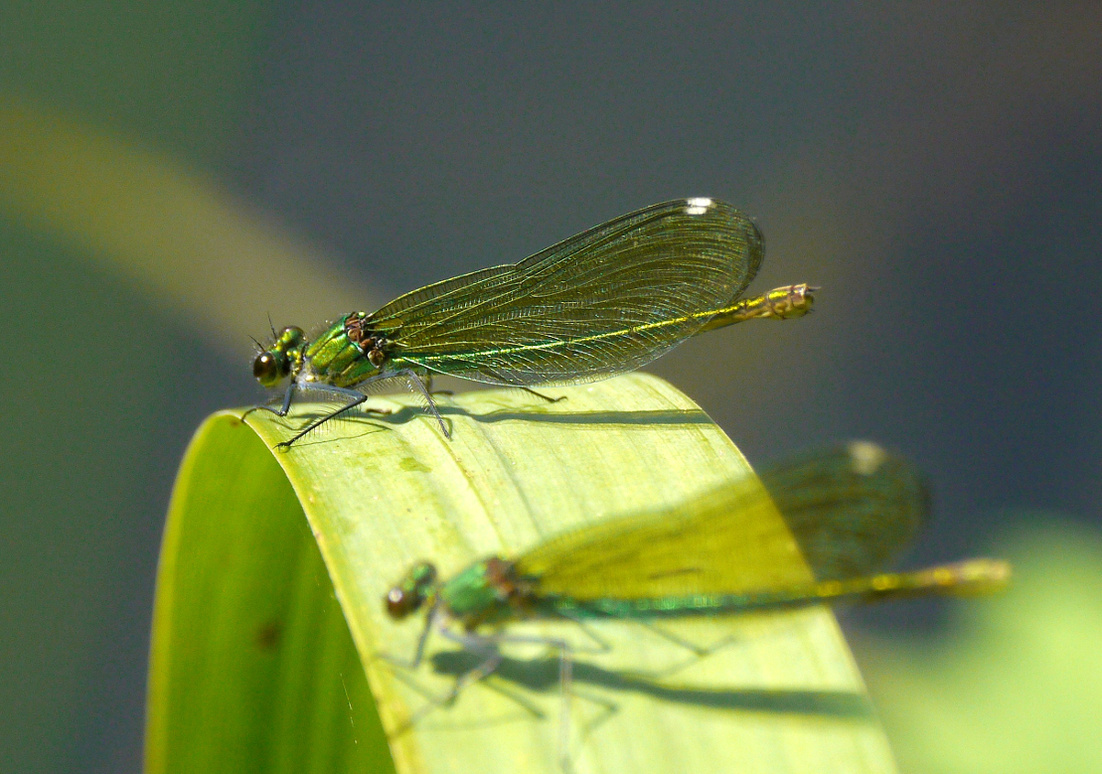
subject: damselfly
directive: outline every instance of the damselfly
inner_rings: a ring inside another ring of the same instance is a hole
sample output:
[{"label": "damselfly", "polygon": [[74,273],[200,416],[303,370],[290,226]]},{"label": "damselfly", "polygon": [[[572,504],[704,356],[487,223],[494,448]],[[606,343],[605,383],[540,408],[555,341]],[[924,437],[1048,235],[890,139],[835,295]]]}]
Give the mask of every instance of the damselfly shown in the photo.
[{"label": "damselfly", "polygon": [[786,319],[803,316],[812,308],[814,288],[804,284],[781,287],[758,297],[738,300],[763,261],[763,238],[753,222],[729,204],[699,197],[653,205],[595,227],[548,248],[519,263],[480,270],[411,291],[372,313],[347,313],[312,338],[295,326],[283,328],[254,361],[253,374],[263,386],[273,388],[288,380],[280,409],[258,406],[285,417],[297,392],[308,391],[346,404],[313,421],[280,446],[288,446],[322,424],[365,402],[365,389],[382,379],[406,378],[448,435],[431,393],[431,375],[440,374],[489,384],[521,387],[594,381],[641,367],[696,333],[756,318]]},{"label": "damselfly", "polygon": [[[645,621],[787,609],[845,601],[873,601],[932,594],[964,595],[994,590],[1008,582],[1010,566],[999,560],[974,559],[904,573],[883,573],[882,569],[912,538],[928,514],[927,489],[912,465],[870,443],[857,442],[794,459],[762,474],[760,484],[752,478],[737,481],[678,507],[610,520],[552,538],[516,558],[488,557],[442,582],[433,564],[420,562],[385,597],[386,612],[396,620],[426,609],[426,621],[410,666],[421,664],[429,634],[434,630],[481,656],[481,663],[456,683],[456,689],[493,672],[502,659],[499,646],[507,641],[532,642],[532,637],[513,637],[502,630],[509,623],[527,620],[588,621],[614,619]],[[563,749],[565,755],[572,656],[566,641],[548,640],[561,654],[560,676],[563,695]],[[766,516],[775,506],[784,519]]]}]

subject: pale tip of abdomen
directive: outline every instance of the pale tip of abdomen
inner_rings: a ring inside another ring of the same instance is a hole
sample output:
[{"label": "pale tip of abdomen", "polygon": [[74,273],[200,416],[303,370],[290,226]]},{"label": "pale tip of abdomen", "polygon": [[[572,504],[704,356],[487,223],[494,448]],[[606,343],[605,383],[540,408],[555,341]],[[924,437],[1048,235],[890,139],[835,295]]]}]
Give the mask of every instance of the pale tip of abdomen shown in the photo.
[{"label": "pale tip of abdomen", "polygon": [[978,558],[964,561],[941,568],[949,581],[946,585],[950,588],[953,595],[987,594],[1001,590],[1009,584],[1012,573],[1011,566],[1007,561],[985,558]]}]

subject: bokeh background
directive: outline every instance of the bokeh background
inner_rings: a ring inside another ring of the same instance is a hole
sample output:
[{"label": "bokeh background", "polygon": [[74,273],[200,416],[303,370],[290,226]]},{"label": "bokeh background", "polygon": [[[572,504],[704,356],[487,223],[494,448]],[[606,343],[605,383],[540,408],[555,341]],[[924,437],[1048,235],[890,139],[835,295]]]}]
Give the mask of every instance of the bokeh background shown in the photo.
[{"label": "bokeh background", "polygon": [[922,605],[851,616],[856,650],[907,771],[1102,771],[1102,657],[1095,654],[1102,635],[1102,321],[1095,298],[1102,281],[1102,10],[1097,3],[891,4],[705,3],[502,4],[42,2],[0,6],[0,308],[8,372],[2,383],[0,770],[127,772],[140,768],[144,676],[158,539],[175,469],[193,428],[212,410],[256,402],[249,335],[264,339],[269,323],[311,325],[452,274],[518,259],[586,227],[657,200],[702,195],[728,199],[753,216],[767,237],[767,260],[755,289],[804,280],[823,286],[816,314],[795,323],[752,325],[691,341],[652,366],[715,416],[754,462],[840,438],[869,437],[911,455],[929,472],[937,493],[938,520],[910,558],[917,564],[979,552],[1012,556],[1018,564],[1018,584],[1003,598],[947,609]]}]

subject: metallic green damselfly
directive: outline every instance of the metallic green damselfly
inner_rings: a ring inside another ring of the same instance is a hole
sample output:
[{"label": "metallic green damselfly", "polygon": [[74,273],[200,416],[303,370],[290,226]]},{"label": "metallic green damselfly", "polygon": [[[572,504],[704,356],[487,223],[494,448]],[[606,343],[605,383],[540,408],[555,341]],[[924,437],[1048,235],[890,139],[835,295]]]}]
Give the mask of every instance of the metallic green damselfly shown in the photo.
[{"label": "metallic green damselfly", "polygon": [[[512,559],[494,556],[476,562],[444,582],[431,563],[420,562],[384,597],[387,613],[400,620],[421,609],[428,612],[410,667],[421,663],[428,637],[433,630],[480,656],[480,665],[457,681],[455,690],[491,673],[501,661],[500,643],[533,641],[532,637],[514,637],[501,630],[512,622],[531,620],[584,622],[611,618],[650,622],[676,618],[783,610],[844,601],[876,601],[932,594],[961,595],[993,591],[1008,582],[1010,567],[1000,560],[974,559],[904,573],[887,573],[882,570],[913,538],[928,516],[929,500],[922,476],[906,461],[868,442],[858,442],[794,458],[763,473],[759,482],[751,477],[737,481],[673,508],[613,519],[555,537]],[[560,640],[545,640],[559,650],[563,697],[562,746],[565,755],[572,658],[570,645]]]},{"label": "metallic green damselfly", "polygon": [[488,384],[521,387],[594,381],[639,368],[696,333],[756,318],[786,319],[803,316],[812,308],[814,288],[804,284],[781,287],[756,298],[738,300],[763,261],[763,237],[753,223],[733,206],[708,198],[678,200],[650,206],[587,230],[517,263],[476,271],[409,292],[372,313],[356,312],[344,315],[313,338],[294,325],[280,330],[271,346],[257,353],[253,373],[262,386],[273,388],[288,380],[280,409],[259,406],[285,417],[297,392],[309,391],[347,404],[312,422],[280,446],[287,446],[324,423],[365,402],[365,390],[378,381],[402,377],[423,397],[429,410],[448,434],[430,391],[431,375],[440,374]]}]

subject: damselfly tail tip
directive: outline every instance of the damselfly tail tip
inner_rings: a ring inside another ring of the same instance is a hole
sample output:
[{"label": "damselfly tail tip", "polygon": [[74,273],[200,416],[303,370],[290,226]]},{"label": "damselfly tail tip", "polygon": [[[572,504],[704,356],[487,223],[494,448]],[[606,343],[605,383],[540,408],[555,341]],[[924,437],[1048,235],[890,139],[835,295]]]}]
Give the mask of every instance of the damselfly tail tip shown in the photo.
[{"label": "damselfly tail tip", "polygon": [[765,316],[780,320],[795,319],[803,316],[813,311],[813,305],[815,301],[815,292],[821,288],[804,283],[799,283],[774,289],[765,295],[767,310]]},{"label": "damselfly tail tip", "polygon": [[974,558],[944,567],[937,571],[945,574],[945,587],[948,592],[957,596],[967,596],[987,594],[1000,591],[1008,586],[1012,575],[1011,565],[1003,560],[984,558]]}]

